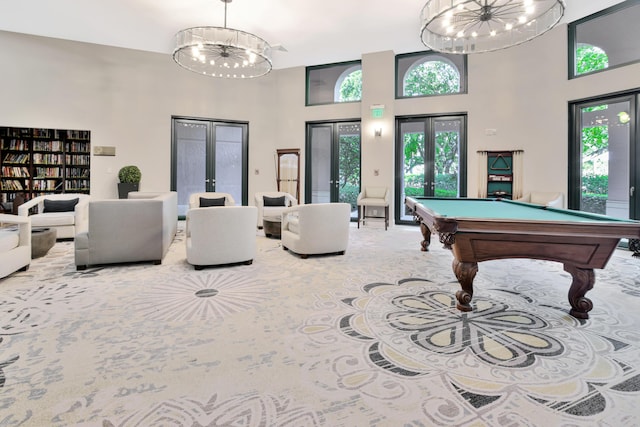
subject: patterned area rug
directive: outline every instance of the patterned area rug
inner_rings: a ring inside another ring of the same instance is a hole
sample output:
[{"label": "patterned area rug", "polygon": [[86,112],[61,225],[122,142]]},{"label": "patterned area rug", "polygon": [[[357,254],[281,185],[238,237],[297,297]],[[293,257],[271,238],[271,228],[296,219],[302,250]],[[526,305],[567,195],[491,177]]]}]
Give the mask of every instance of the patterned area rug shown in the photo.
[{"label": "patterned area rug", "polygon": [[451,268],[452,254],[434,244],[429,253],[419,251],[419,228],[395,226],[385,232],[381,223],[359,228],[351,227],[349,248],[344,256],[319,256],[302,259],[282,249],[279,240],[269,239],[257,231],[258,252],[253,264],[196,271],[186,263],[182,226],[162,265],[136,264],[74,270],[72,242],[58,242],[46,257],[34,260],[30,269],[0,280],[0,426],[416,426],[640,426],[640,260],[632,258],[629,251],[617,251],[605,270],[596,270],[595,288],[587,294],[595,304],[588,321],[569,317],[567,295],[571,279],[560,264],[533,260],[505,260],[480,263],[471,313],[457,311],[454,296],[459,287]]}]

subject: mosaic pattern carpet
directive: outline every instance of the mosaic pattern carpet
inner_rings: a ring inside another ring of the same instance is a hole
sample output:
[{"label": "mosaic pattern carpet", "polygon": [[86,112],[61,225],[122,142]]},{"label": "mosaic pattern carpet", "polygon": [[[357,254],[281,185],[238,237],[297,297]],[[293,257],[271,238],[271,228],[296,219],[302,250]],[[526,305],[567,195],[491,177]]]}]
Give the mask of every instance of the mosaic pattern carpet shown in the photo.
[{"label": "mosaic pattern carpet", "polygon": [[627,251],[617,251],[605,270],[596,270],[596,287],[586,295],[595,303],[589,319],[581,321],[568,315],[567,293],[571,279],[560,264],[533,260],[505,260],[480,263],[475,281],[474,310],[468,314],[456,310],[454,295],[459,288],[451,268],[452,255],[435,243],[429,253],[419,251],[420,233],[417,227],[393,227],[385,232],[382,223],[350,228],[350,246],[345,256],[320,256],[302,259],[282,249],[280,242],[256,232],[258,252],[253,264],[196,271],[186,263],[182,226],[162,265],[138,264],[74,270],[72,242],[58,242],[47,256],[33,261],[30,269],[0,280],[0,426],[390,426],[640,426],[640,262]]}]

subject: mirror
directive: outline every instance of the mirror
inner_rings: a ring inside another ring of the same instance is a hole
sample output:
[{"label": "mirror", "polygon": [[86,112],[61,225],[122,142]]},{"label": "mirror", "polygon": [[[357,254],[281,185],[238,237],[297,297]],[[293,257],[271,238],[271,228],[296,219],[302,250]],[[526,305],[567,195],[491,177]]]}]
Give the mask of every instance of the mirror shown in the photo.
[{"label": "mirror", "polygon": [[286,192],[294,196],[299,204],[300,200],[300,186],[299,182],[300,178],[300,173],[299,169],[300,165],[300,149],[277,149],[277,159],[276,178],[278,191]]}]

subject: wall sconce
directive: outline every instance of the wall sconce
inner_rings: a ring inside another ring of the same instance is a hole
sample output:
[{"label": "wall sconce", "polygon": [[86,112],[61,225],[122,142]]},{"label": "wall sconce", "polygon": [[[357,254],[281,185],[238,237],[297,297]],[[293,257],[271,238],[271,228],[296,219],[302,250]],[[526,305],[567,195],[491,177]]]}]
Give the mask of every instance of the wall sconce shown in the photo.
[{"label": "wall sconce", "polygon": [[374,130],[374,136],[377,137],[381,137],[382,135],[382,127],[376,127]]}]

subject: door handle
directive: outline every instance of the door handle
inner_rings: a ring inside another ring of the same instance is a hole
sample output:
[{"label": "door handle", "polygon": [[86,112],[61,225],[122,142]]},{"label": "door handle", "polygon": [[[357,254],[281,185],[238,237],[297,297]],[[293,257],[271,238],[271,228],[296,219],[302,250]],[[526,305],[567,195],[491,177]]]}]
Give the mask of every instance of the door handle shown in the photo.
[{"label": "door handle", "polygon": [[629,190],[629,194],[631,198],[632,197],[634,196],[635,188],[634,186],[631,186]]}]

